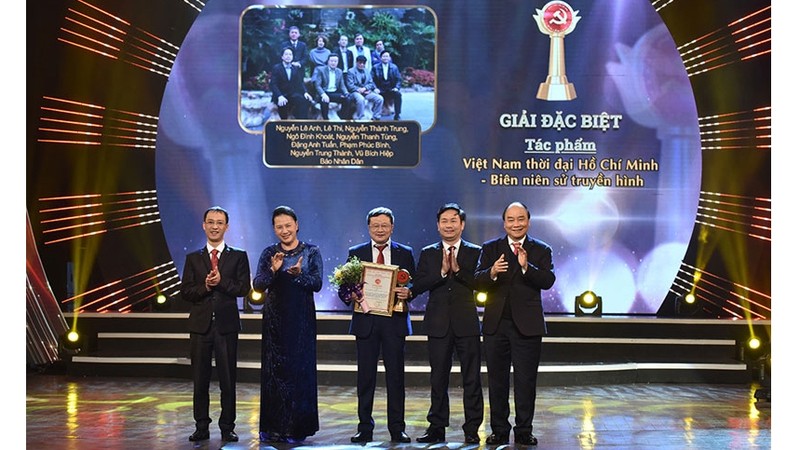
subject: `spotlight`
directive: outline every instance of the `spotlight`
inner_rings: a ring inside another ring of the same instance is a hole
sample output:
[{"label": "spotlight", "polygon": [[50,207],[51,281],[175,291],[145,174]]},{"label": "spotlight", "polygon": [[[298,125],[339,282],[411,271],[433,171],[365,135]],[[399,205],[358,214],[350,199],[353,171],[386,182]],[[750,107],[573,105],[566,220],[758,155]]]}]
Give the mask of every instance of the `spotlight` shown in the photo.
[{"label": "spotlight", "polygon": [[253,307],[253,305],[263,305],[265,299],[263,293],[255,290],[251,289],[250,293],[243,299],[243,311],[247,313],[252,313],[257,311]]},{"label": "spotlight", "polygon": [[598,317],[602,315],[602,297],[598,296],[592,291],[588,290],[575,297],[575,304],[574,308],[575,312],[575,316],[580,316],[589,315]]},{"label": "spotlight", "polygon": [[739,342],[739,360],[745,362],[749,362],[753,363],[758,362],[765,362],[770,354],[770,343],[759,336],[755,335],[752,335],[747,338]]},{"label": "spotlight", "polygon": [[78,332],[77,330],[70,330],[60,337],[60,347],[62,351],[68,355],[74,355],[78,354],[81,350],[83,342],[83,338]]},{"label": "spotlight", "polygon": [[156,297],[152,299],[151,306],[154,311],[164,311],[170,308],[170,304],[166,295],[159,293]]},{"label": "spotlight", "polygon": [[702,311],[701,303],[691,291],[684,296],[677,296],[675,300],[675,312],[677,316],[682,317],[694,316]]},{"label": "spotlight", "polygon": [[476,292],[475,296],[475,300],[479,307],[480,306],[484,306],[486,302],[488,297],[487,293],[483,292]]},{"label": "spotlight", "polygon": [[263,293],[255,290],[252,290],[249,296],[249,303],[256,305],[260,305],[264,303],[264,297]]}]

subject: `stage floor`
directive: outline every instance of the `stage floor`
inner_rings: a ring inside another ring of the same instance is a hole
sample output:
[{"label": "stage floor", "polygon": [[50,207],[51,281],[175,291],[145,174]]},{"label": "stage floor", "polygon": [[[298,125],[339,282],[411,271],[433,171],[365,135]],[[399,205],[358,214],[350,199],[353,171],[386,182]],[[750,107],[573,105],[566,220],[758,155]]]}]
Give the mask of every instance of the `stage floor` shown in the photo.
[{"label": "stage floor", "polygon": [[[595,386],[539,387],[533,431],[540,441],[537,449],[676,449],[770,449],[772,440],[770,405],[756,404],[754,397],[756,386],[737,385],[659,384],[628,384]],[[217,387],[212,383],[212,431],[210,440],[197,444],[187,441],[193,430],[191,380],[135,378],[72,377],[34,373],[27,374],[26,411],[27,448],[32,449],[219,449],[271,449],[276,447],[258,441],[259,403],[260,389],[258,383],[238,383],[238,417],[236,429],[241,441],[222,445],[216,424],[218,405]],[[425,432],[429,393],[425,388],[408,388],[406,400],[406,431],[412,438],[412,444],[391,444],[386,426],[385,390],[380,387],[376,393],[374,441],[366,446],[375,448],[402,447],[408,449],[479,449],[486,445],[464,445],[460,426],[463,419],[459,388],[451,388],[451,425],[447,430],[447,443],[432,445],[419,444],[413,440]],[[302,444],[285,444],[276,448],[359,449],[348,441],[357,426],[355,387],[320,386],[319,391],[320,431]],[[486,418],[480,433],[482,440],[490,433],[488,425],[488,394],[484,388]]]}]

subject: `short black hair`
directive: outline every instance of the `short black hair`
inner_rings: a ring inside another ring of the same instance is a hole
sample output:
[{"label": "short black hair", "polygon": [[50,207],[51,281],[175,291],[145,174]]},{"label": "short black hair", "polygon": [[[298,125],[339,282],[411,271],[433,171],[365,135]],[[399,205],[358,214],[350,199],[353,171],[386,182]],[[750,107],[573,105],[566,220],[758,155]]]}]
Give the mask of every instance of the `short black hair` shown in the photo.
[{"label": "short black hair", "polygon": [[385,215],[389,217],[392,224],[394,223],[394,216],[392,210],[386,207],[376,207],[369,211],[367,218],[367,222],[368,226],[371,218],[380,215]]},{"label": "short black hair", "polygon": [[466,213],[457,203],[451,202],[452,203],[447,203],[441,206],[438,211],[436,217],[438,222],[441,215],[446,211],[451,210],[455,210],[463,223],[466,219]]},{"label": "short black hair", "polygon": [[366,62],[367,60],[367,59],[364,55],[360,55],[356,57],[356,62]]},{"label": "short black hair", "polygon": [[227,211],[223,208],[219,206],[213,206],[208,209],[205,212],[203,218],[204,223],[209,213],[212,212],[220,212],[224,214],[225,218],[225,223],[227,224],[229,220],[229,216]]},{"label": "short black hair", "polygon": [[390,54],[389,50],[384,50],[381,52],[380,53],[381,58],[385,52],[386,53],[390,55],[391,58],[391,52]]},{"label": "short black hair", "polygon": [[284,215],[290,216],[297,223],[297,216],[295,212],[291,207],[282,205],[277,207],[273,210],[272,217],[272,222],[274,226],[274,220],[277,216]]}]

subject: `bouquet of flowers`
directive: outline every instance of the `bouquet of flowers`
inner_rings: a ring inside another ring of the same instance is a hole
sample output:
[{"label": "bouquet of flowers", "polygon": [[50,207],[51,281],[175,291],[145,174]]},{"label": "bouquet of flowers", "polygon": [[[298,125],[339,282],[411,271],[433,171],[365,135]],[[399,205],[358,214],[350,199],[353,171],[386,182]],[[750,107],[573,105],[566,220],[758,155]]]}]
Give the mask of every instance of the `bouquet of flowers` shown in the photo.
[{"label": "bouquet of flowers", "polygon": [[353,256],[344,264],[338,266],[334,269],[333,273],[329,275],[329,282],[333,285],[338,288],[338,297],[348,305],[352,300],[352,294],[355,293],[357,297],[361,297],[362,293],[361,291],[364,285],[362,281],[363,265],[359,258]]}]

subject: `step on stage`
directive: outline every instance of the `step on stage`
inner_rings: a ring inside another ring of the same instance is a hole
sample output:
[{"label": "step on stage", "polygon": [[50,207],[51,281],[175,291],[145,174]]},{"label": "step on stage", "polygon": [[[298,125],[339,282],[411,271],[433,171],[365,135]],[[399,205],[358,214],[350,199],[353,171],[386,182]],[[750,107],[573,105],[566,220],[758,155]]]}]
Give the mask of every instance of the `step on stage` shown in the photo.
[{"label": "step on stage", "polygon": [[[689,383],[742,384],[763,380],[768,374],[769,344],[759,354],[744,350],[743,344],[753,333],[769,343],[771,321],[759,321],[749,324],[744,320],[659,318],[654,316],[618,317],[577,317],[565,316],[547,316],[548,334],[544,339],[538,384],[556,386],[633,383]],[[67,373],[73,375],[156,377],[191,379],[189,352],[188,313],[147,313],[113,314],[84,313],[77,317],[77,326],[85,338],[81,351],[66,362]],[[317,313],[318,344],[318,375],[320,385],[355,386],[356,373],[354,337],[348,334],[350,313]],[[260,313],[242,313],[243,330],[240,336],[238,365],[240,382],[258,382],[260,377],[261,317]],[[412,313],[413,334],[406,339],[406,385],[411,386],[427,386],[429,377],[427,350],[421,315]],[[452,379],[453,383],[459,383],[458,364],[455,360]],[[72,314],[66,314],[68,323],[72,323]]]}]

